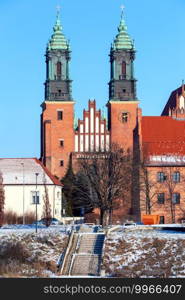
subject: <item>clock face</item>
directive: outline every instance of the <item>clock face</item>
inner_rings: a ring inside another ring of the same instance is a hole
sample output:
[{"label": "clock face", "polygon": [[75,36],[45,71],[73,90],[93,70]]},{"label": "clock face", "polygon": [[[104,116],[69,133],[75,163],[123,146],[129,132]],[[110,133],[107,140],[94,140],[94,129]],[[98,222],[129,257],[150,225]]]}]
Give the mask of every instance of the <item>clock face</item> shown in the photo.
[{"label": "clock face", "polygon": [[126,124],[127,124],[130,118],[130,113],[126,111],[123,111],[119,113],[118,118],[121,123]]}]

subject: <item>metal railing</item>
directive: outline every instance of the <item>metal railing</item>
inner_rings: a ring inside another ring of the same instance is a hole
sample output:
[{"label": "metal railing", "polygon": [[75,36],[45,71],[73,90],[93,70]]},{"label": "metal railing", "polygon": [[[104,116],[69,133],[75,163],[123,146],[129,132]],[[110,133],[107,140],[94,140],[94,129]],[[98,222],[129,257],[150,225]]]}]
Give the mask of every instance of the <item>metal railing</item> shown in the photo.
[{"label": "metal railing", "polygon": [[61,262],[61,267],[59,267],[61,275],[63,272],[66,261],[68,257],[69,252],[70,252],[74,237],[75,232],[73,231],[75,230],[72,230],[69,240],[66,250],[63,256],[64,256],[63,260]]},{"label": "metal railing", "polygon": [[69,275],[70,277],[71,273],[74,263],[75,258],[78,250],[80,246],[81,236],[82,235],[78,234],[78,237],[75,249],[73,255],[72,253],[72,258],[70,264],[68,276]]}]

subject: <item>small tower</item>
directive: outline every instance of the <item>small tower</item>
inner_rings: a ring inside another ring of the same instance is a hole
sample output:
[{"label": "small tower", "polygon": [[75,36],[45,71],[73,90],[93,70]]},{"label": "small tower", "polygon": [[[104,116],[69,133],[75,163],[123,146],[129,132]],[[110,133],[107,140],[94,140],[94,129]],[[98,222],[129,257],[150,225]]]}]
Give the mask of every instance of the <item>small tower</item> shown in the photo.
[{"label": "small tower", "polygon": [[134,44],[127,32],[127,27],[124,20],[123,16],[123,12],[122,10],[121,20],[118,29],[118,33],[111,47],[110,56],[111,69],[111,73],[109,85],[109,100],[132,101],[136,100],[136,80],[134,77],[134,68],[133,64],[135,57],[135,51]]},{"label": "small tower", "polygon": [[59,15],[58,11],[56,23],[53,29],[54,32],[48,44],[46,52],[46,71],[45,94],[45,101],[72,101],[71,82],[69,72],[70,55],[71,53],[69,43],[66,39],[62,31],[62,27]]},{"label": "small tower", "polygon": [[111,47],[110,54],[110,64],[111,68],[110,73],[109,92],[108,111],[108,121],[109,129],[111,132],[111,143],[119,143],[122,147],[126,149],[133,150],[133,133],[135,129],[137,124],[138,114],[138,103],[136,92],[136,80],[134,76],[134,68],[135,50],[134,43],[127,32],[127,26],[126,26],[122,10],[121,18],[120,23],[118,29],[118,33]]},{"label": "small tower", "polygon": [[134,76],[134,69],[135,49],[134,44],[127,32],[127,26],[126,26],[122,9],[121,20],[118,29],[118,33],[111,47],[110,56],[110,61],[111,67],[109,87],[108,115],[108,129],[110,130],[111,144],[115,143],[131,154],[133,159],[133,169],[132,167],[130,186],[127,196],[127,203],[126,205],[128,214],[133,214],[138,221],[140,217],[139,192],[139,170],[140,148],[141,140],[140,133],[141,110],[138,106],[139,102],[136,93],[136,80]]},{"label": "small tower", "polygon": [[70,154],[74,149],[74,102],[72,98],[72,94],[71,81],[69,73],[69,66],[71,53],[69,44],[63,33],[60,18],[60,14],[58,10],[57,15],[56,22],[53,29],[53,34],[47,46],[46,53],[46,70],[45,93],[45,99],[42,105],[41,126],[41,159],[45,166],[55,175],[60,179],[63,177],[66,171]]}]

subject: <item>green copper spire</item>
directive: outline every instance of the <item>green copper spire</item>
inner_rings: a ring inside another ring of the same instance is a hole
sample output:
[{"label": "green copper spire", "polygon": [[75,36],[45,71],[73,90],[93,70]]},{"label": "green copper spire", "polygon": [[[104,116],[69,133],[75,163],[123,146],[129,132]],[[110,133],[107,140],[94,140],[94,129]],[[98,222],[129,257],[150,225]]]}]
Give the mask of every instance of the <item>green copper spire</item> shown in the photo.
[{"label": "green copper spire", "polygon": [[60,19],[60,12],[58,9],[57,14],[56,22],[53,28],[54,33],[53,34],[48,44],[48,50],[53,50],[62,49],[66,50],[69,49],[69,44],[64,35],[62,31],[62,27]]},{"label": "green copper spire", "polygon": [[118,33],[115,40],[114,39],[113,49],[133,49],[134,47],[133,41],[132,40],[128,34],[127,31],[127,27],[125,23],[123,10],[123,6],[122,8],[121,19],[118,29]]}]

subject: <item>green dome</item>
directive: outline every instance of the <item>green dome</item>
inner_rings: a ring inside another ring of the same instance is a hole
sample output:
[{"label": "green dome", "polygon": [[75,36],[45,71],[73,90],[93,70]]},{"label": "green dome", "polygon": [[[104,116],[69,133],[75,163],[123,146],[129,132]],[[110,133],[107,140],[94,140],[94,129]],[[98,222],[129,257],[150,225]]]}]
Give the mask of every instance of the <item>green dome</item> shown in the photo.
[{"label": "green dome", "polygon": [[123,18],[123,13],[122,15],[119,27],[118,28],[118,33],[114,41],[113,48],[116,49],[127,49],[129,50],[134,48],[134,44],[132,40],[127,32],[127,27]]},{"label": "green dome", "polygon": [[56,22],[53,28],[54,33],[53,34],[48,44],[48,45],[47,49],[50,50],[64,49],[65,50],[69,49],[69,44],[64,35],[62,31],[62,27],[59,14],[58,12]]}]

